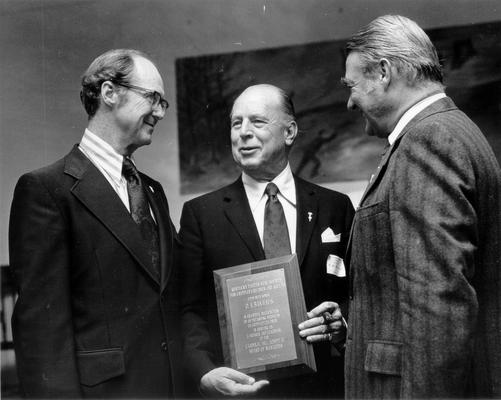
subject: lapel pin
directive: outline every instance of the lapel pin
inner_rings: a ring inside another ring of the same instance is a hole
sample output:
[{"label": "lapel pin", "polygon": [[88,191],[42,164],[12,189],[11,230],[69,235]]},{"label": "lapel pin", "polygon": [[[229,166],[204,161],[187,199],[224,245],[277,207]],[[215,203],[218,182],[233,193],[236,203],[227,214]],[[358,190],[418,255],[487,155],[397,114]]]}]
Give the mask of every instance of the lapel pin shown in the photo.
[{"label": "lapel pin", "polygon": [[308,212],[308,221],[311,222],[313,214],[312,212]]},{"label": "lapel pin", "polygon": [[154,193],[154,188],[153,190],[152,186],[149,186],[150,191],[153,193]]}]

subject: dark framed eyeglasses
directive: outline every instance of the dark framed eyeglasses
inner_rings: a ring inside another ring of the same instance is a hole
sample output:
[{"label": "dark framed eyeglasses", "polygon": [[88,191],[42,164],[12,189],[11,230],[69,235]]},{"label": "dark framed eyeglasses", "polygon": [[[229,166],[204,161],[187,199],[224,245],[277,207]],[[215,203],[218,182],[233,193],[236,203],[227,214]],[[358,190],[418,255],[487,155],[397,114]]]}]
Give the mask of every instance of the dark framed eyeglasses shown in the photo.
[{"label": "dark framed eyeglasses", "polygon": [[160,92],[150,90],[139,86],[113,81],[111,81],[115,84],[126,88],[135,91],[150,102],[153,107],[160,106],[164,112],[170,105],[167,100],[161,96]]}]

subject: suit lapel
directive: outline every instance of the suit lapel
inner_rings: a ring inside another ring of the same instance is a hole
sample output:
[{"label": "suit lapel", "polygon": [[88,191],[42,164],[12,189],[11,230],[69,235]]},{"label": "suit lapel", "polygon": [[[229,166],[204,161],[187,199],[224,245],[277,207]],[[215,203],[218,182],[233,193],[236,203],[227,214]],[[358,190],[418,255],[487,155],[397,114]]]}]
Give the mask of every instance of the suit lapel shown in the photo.
[{"label": "suit lapel", "polygon": [[[388,162],[391,156],[396,150],[403,136],[413,129],[416,124],[423,119],[433,114],[455,109],[457,108],[454,103],[449,97],[445,97],[436,101],[417,114],[405,127],[396,139],[392,146],[388,150],[381,160],[379,168],[367,187],[360,201],[359,206],[357,209],[362,206],[366,197],[385,170]],[[347,262],[349,263],[351,256],[351,251],[352,235],[355,224],[355,220],[350,231],[350,235],[347,248],[346,257]]]},{"label": "suit lapel", "polygon": [[372,178],[363,195],[360,201],[361,206],[369,193],[386,169],[386,166],[391,156],[396,150],[403,136],[413,129],[416,124],[423,119],[433,114],[456,108],[454,103],[450,98],[446,97],[434,102],[419,113],[406,125],[393,144],[384,155],[375,174]]},{"label": "suit lapel", "polygon": [[392,153],[395,146],[390,146],[384,154],[381,160],[375,173],[372,177],[362,196],[361,201],[360,199],[360,204],[362,204],[367,195],[370,191],[376,182],[378,181],[379,177],[385,169],[389,159]]},{"label": "suit lapel", "polygon": [[265,258],[265,255],[248,201],[243,184],[240,178],[231,185],[227,187],[223,195],[223,206],[225,215],[238,233],[242,240],[248,248],[255,260],[261,260]]},{"label": "suit lapel", "polygon": [[295,181],[297,200],[297,210],[296,217],[297,221],[296,236],[296,249],[299,265],[301,268],[310,241],[313,230],[317,220],[318,210],[318,203],[314,189],[308,189],[303,183],[303,181],[295,176]]},{"label": "suit lapel", "polygon": [[158,228],[159,236],[161,270],[161,291],[165,290],[172,269],[173,257],[173,248],[174,250],[173,240],[174,240],[169,217],[168,206],[162,194],[162,188],[154,182],[142,174],[143,181],[146,185],[147,189],[147,196],[155,217]]},{"label": "suit lapel", "polygon": [[65,164],[65,172],[78,180],[71,190],[73,194],[117,239],[126,248],[145,271],[156,281],[158,281],[149,256],[143,240],[140,235],[139,230],[122,202],[107,180],[97,168],[75,146],[70,154],[67,156]]}]

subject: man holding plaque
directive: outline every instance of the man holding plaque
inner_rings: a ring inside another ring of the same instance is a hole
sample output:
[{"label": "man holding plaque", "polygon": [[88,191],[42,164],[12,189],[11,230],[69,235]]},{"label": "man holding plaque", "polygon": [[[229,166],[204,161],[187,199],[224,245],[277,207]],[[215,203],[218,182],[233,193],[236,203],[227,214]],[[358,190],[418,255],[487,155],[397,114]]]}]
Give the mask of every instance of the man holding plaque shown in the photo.
[{"label": "man holding plaque", "polygon": [[[188,376],[192,383],[203,395],[232,396],[259,394],[265,397],[339,397],[343,395],[343,377],[342,358],[333,345],[344,338],[344,327],[339,304],[345,304],[347,297],[347,283],[343,257],[354,211],[348,196],[309,183],[292,174],[288,161],[288,156],[298,131],[291,99],[283,90],[271,85],[256,85],[248,88],[235,100],[231,115],[231,139],[233,156],[243,173],[233,184],[190,201],[184,205],[181,221],[183,280],[182,318],[185,341],[185,358]],[[214,285],[211,271],[293,253],[297,254],[307,309],[311,310],[295,332],[314,346],[317,373],[273,381],[259,381],[236,370],[224,367]]]}]

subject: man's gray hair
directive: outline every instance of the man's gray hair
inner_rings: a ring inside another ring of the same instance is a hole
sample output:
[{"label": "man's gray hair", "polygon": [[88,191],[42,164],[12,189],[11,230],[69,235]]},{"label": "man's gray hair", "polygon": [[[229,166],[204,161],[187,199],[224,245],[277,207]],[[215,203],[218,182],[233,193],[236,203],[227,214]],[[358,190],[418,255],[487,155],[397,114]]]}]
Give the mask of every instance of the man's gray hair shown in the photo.
[{"label": "man's gray hair", "polygon": [[370,74],[381,60],[385,58],[395,65],[398,72],[407,78],[410,85],[422,81],[443,82],[443,74],[436,49],[427,35],[415,22],[405,17],[396,15],[386,15],[377,18],[361,29],[350,38],[346,46],[346,53],[358,52],[366,63],[365,72]]},{"label": "man's gray hair", "polygon": [[291,122],[296,120],[295,108],[293,103],[291,94],[282,89],[277,87],[283,112],[291,118]]}]

